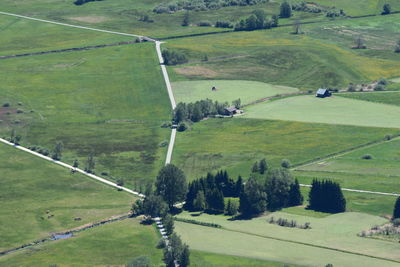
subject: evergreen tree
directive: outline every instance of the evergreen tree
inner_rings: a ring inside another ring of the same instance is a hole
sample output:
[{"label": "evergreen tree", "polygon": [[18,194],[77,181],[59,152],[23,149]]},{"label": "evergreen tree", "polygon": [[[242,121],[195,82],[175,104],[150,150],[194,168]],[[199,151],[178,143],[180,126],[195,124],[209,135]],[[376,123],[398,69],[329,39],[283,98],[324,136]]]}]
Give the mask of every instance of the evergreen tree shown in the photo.
[{"label": "evergreen tree", "polygon": [[395,53],[400,53],[400,40],[398,40],[396,46],[395,47],[395,51],[394,49]]},{"label": "evergreen tree", "polygon": [[168,213],[166,213],[162,221],[163,223],[163,225],[166,231],[166,233],[168,236],[172,234],[174,229],[174,220],[172,216]]},{"label": "evergreen tree", "polygon": [[197,195],[193,202],[193,210],[198,211],[202,211],[206,209],[206,204],[204,192],[201,190],[197,192]]},{"label": "evergreen tree", "polygon": [[237,180],[235,184],[235,193],[234,197],[239,197],[243,189],[243,181],[241,176],[239,175]]},{"label": "evergreen tree", "polygon": [[279,23],[279,16],[275,15],[273,15],[270,22],[270,26],[273,27],[278,27]]},{"label": "evergreen tree", "polygon": [[261,160],[259,164],[259,172],[260,174],[264,174],[268,168],[267,162],[265,158]]},{"label": "evergreen tree", "polygon": [[267,201],[266,199],[267,197],[261,185],[258,184],[255,178],[251,177],[247,182],[244,187],[242,192],[240,195],[240,203],[239,210],[244,217],[249,217],[260,214],[266,210]]},{"label": "evergreen tree", "polygon": [[93,153],[90,153],[88,156],[86,163],[85,170],[86,172],[90,173],[94,173],[95,163],[94,157]]},{"label": "evergreen tree", "polygon": [[280,17],[283,18],[290,18],[292,15],[292,8],[290,4],[287,1],[283,2],[280,6]]},{"label": "evergreen tree", "polygon": [[391,8],[390,4],[386,3],[387,4],[384,4],[382,13],[380,14],[384,15],[387,15],[391,13]]},{"label": "evergreen tree", "polygon": [[56,143],[52,156],[52,159],[57,160],[61,160],[63,147],[63,143],[60,141]]},{"label": "evergreen tree", "polygon": [[253,165],[252,169],[252,173],[255,173],[259,172],[259,166],[257,160]]},{"label": "evergreen tree", "polygon": [[181,267],[186,267],[190,265],[190,255],[189,246],[185,244],[184,243],[183,247],[179,260],[178,259],[179,265]]},{"label": "evergreen tree", "polygon": [[150,194],[144,198],[142,208],[142,212],[145,216],[153,218],[158,217],[163,217],[166,215],[167,211],[168,208],[166,204],[163,200],[162,197],[154,194]]},{"label": "evergreen tree", "polygon": [[190,22],[190,17],[189,12],[186,12],[183,19],[182,24],[182,26],[189,26]]},{"label": "evergreen tree", "polygon": [[179,202],[184,200],[187,192],[187,188],[186,177],[184,173],[179,168],[172,164],[168,164],[161,169],[157,177],[156,182],[156,193],[162,197],[165,200],[169,207],[171,209],[175,203]]},{"label": "evergreen tree", "polygon": [[76,158],[73,162],[73,166],[74,168],[78,168],[79,164],[79,162]]},{"label": "evergreen tree", "polygon": [[231,216],[233,216],[237,214],[238,208],[237,204],[236,202],[231,200],[232,199],[229,199],[226,206],[225,214]]},{"label": "evergreen tree", "polygon": [[255,29],[263,29],[265,25],[266,15],[264,11],[260,9],[256,10],[252,13],[255,15],[256,19]]},{"label": "evergreen tree", "polygon": [[277,169],[272,171],[268,173],[266,181],[266,190],[267,196],[268,210],[274,211],[288,206],[289,202],[289,196],[290,186],[293,182],[293,178],[290,174],[286,169]]},{"label": "evergreen tree", "polygon": [[246,20],[246,30],[253,30],[257,29],[257,17],[253,14],[249,16]]},{"label": "evergreen tree", "polygon": [[393,221],[395,219],[399,219],[400,217],[400,197],[398,197],[396,202],[395,205],[393,213],[393,219],[392,217]]},{"label": "evergreen tree", "polygon": [[331,213],[335,213],[344,212],[346,209],[346,201],[341,190],[340,185],[336,183],[329,180],[320,181],[316,180],[313,180],[311,189],[309,193],[309,208],[318,211],[326,212]]},{"label": "evergreen tree", "polygon": [[214,188],[214,189],[208,191],[206,197],[207,206],[207,210],[213,213],[223,213],[224,211],[224,197],[222,193],[218,188]]},{"label": "evergreen tree", "polygon": [[299,180],[295,179],[295,182],[290,185],[289,196],[289,201],[288,206],[298,206],[303,204],[303,197],[300,190],[300,186],[298,181]]},{"label": "evergreen tree", "polygon": [[174,255],[172,250],[168,249],[168,247],[167,246],[164,250],[164,255],[163,260],[165,264],[166,267],[175,267],[175,260]]}]

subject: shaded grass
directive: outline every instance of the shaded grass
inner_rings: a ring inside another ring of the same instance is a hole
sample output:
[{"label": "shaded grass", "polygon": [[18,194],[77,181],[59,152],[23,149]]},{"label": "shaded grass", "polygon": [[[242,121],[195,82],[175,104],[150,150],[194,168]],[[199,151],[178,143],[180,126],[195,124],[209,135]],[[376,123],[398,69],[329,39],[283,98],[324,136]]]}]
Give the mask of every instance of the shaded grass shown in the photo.
[{"label": "shaded grass", "polygon": [[[229,101],[229,103],[239,98],[241,99],[242,104],[247,104],[259,99],[280,94],[293,93],[297,92],[297,89],[288,87],[278,86],[251,81],[244,81],[234,80],[230,81],[220,80],[208,80],[206,81],[191,81],[177,82],[172,84],[175,98],[179,102],[183,102],[187,103],[205,99],[215,100],[221,102]],[[216,87],[218,91],[212,91],[211,87]]]},{"label": "shaded grass", "polygon": [[[69,229],[87,223],[106,218],[110,216],[128,212],[131,204],[134,200],[133,196],[120,192],[80,174],[71,174],[69,170],[35,157],[4,144],[0,144],[1,187],[0,196],[2,204],[0,219],[1,223],[0,232],[1,237],[0,244],[0,250],[9,249],[44,238],[49,237],[50,233]],[[77,216],[82,221],[74,221]]]},{"label": "shaded grass", "polygon": [[138,219],[126,219],[126,220],[105,225],[94,228],[75,234],[73,238],[46,243],[29,250],[25,250],[8,255],[0,258],[0,264],[6,266],[49,266],[53,264],[69,266],[88,266],[111,265],[115,266],[124,265],[136,257],[144,255],[148,256],[154,266],[159,266],[162,262],[162,251],[155,248],[159,239],[155,228],[151,226],[145,226],[140,224]]},{"label": "shaded grass", "polygon": [[[85,161],[89,153],[94,153],[97,164],[96,173],[107,172],[114,177],[119,176],[131,185],[136,181],[151,180],[163,164],[166,147],[160,147],[160,143],[169,139],[170,130],[160,128],[161,123],[170,117],[170,105],[153,44],[141,44],[132,46],[117,47],[86,51],[5,60],[0,68],[2,72],[7,74],[0,87],[0,103],[10,102],[12,108],[22,109],[26,113],[12,114],[19,122],[7,119],[8,115],[2,112],[3,121],[0,125],[0,135],[9,137],[12,127],[23,136],[22,145],[39,145],[52,150],[57,141],[62,141],[65,146],[63,160],[71,164],[76,157],[80,162],[80,167],[84,168]],[[23,106],[18,106],[16,102],[21,102]]]},{"label": "shaded grass", "polygon": [[198,178],[210,171],[225,169],[234,177],[240,174],[246,176],[250,173],[250,169],[254,162],[266,157],[271,166],[278,167],[283,159],[289,159],[293,165],[315,158],[340,151],[375,140],[383,139],[386,134],[396,132],[395,130],[387,129],[334,125],[304,123],[296,122],[259,120],[239,118],[231,119],[210,119],[193,125],[193,130],[178,133],[172,162],[182,168],[190,179]]},{"label": "shaded grass", "polygon": [[400,112],[400,108],[395,106],[368,102],[350,99],[337,96],[321,99],[314,96],[296,96],[276,101],[262,103],[246,108],[246,117],[261,119],[275,119],[297,121],[320,123],[352,125],[393,128],[400,128],[400,119],[398,115]]},{"label": "shaded grass", "polygon": [[0,32],[3,37],[3,41],[0,44],[0,56],[2,56],[26,53],[59,49],[83,47],[92,45],[107,44],[115,43],[125,41],[133,41],[134,37],[129,37],[118,35],[99,32],[80,29],[51,24],[4,15],[0,15]]}]

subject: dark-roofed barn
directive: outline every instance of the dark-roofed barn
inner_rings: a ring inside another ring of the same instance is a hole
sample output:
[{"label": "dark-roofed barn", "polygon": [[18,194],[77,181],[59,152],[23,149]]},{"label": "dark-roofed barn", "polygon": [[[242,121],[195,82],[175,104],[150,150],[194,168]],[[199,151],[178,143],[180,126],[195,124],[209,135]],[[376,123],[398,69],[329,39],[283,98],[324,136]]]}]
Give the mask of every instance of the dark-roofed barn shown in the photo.
[{"label": "dark-roofed barn", "polygon": [[326,97],[330,97],[332,95],[329,89],[325,89],[319,88],[321,89],[318,89],[316,93],[316,97],[324,98]]}]

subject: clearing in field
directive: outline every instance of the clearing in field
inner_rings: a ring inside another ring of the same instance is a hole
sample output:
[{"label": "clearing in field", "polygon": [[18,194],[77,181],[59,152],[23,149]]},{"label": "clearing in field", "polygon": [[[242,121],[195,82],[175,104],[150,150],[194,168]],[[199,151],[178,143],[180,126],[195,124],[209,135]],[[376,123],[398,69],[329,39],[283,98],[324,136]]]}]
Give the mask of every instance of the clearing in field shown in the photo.
[{"label": "clearing in field", "polygon": [[72,237],[68,239],[50,242],[37,246],[31,250],[25,250],[0,257],[0,265],[5,266],[50,266],[55,264],[59,265],[68,266],[123,266],[133,259],[139,256],[145,255],[149,257],[153,266],[160,266],[162,263],[162,250],[156,248],[159,238],[157,231],[153,226],[147,226],[140,224],[140,219],[125,219],[125,220],[100,226],[77,233]]},{"label": "clearing in field", "polygon": [[[295,93],[299,91],[295,88],[273,85],[254,81],[234,80],[206,80],[204,81],[188,81],[176,82],[172,84],[174,95],[178,103],[179,102],[183,102],[187,103],[207,99],[215,100],[221,102],[227,101],[230,103],[240,97],[242,104],[247,104],[263,98],[284,94]],[[211,90],[214,86],[216,90]]]},{"label": "clearing in field", "polygon": [[[249,174],[252,165],[256,161],[265,157],[272,166],[278,167],[283,159],[289,159],[292,164],[298,164],[313,159],[341,151],[376,140],[382,140],[386,134],[393,134],[398,131],[391,129],[387,129],[338,125],[265,120],[246,119],[242,117],[230,119],[211,119],[194,124],[191,130],[179,134],[176,140],[173,158],[173,163],[182,168],[190,179],[198,178],[210,171],[216,171],[220,169],[227,169],[232,176]],[[357,132],[357,139],[353,134]]]},{"label": "clearing in field", "polygon": [[46,23],[4,15],[0,15],[0,31],[3,37],[0,46],[0,56],[4,56],[34,52],[72,48],[76,48],[104,44],[109,44],[127,41],[135,41],[134,37],[130,37],[93,31],[86,30]]},{"label": "clearing in field", "polygon": [[[399,260],[398,250],[400,245],[392,242],[383,242],[379,240],[366,239],[356,236],[359,232],[373,225],[385,223],[385,219],[379,217],[358,213],[346,213],[333,215],[322,218],[315,218],[289,214],[281,212],[276,212],[269,215],[250,220],[241,220],[229,221],[227,216],[204,215],[193,217],[185,213],[180,216],[202,221],[217,223],[222,225],[223,229],[202,226],[181,222],[176,222],[176,230],[193,249],[212,252],[270,260],[276,260],[303,265],[314,265],[323,266],[330,262],[335,266],[348,266],[351,262],[355,266],[395,266],[399,264],[383,259]],[[271,217],[295,220],[299,223],[310,222],[311,229],[295,229],[282,227],[266,222]],[[357,252],[365,256],[357,255]],[[384,258],[378,259],[372,257]]]},{"label": "clearing in field", "polygon": [[[69,170],[0,143],[0,165],[2,169],[0,184],[1,186],[0,197],[2,204],[0,218],[1,225],[0,232],[0,251],[7,250],[41,239],[49,237],[51,233],[68,229],[116,215],[128,212],[134,199],[131,195],[118,191],[78,173],[72,174]],[[74,218],[80,218],[79,222]]]},{"label": "clearing in field", "polygon": [[250,118],[297,121],[319,123],[366,126],[372,127],[393,128],[400,128],[400,107],[390,105],[357,100],[337,96],[321,99],[314,96],[307,95],[301,96],[291,97],[271,102],[265,102],[246,108],[246,117]]},{"label": "clearing in field", "polygon": [[0,72],[7,74],[0,85],[0,106],[8,102],[10,107],[0,107],[0,136],[9,136],[13,128],[22,136],[22,145],[27,146],[38,145],[52,151],[57,141],[61,141],[64,145],[62,160],[71,164],[77,158],[81,168],[85,168],[85,163],[89,154],[93,153],[96,163],[95,172],[114,180],[122,178],[131,186],[141,181],[153,179],[165,160],[166,146],[171,130],[159,127],[163,122],[170,119],[171,109],[167,93],[153,45],[148,43],[68,53],[62,53],[4,60],[0,67]]}]

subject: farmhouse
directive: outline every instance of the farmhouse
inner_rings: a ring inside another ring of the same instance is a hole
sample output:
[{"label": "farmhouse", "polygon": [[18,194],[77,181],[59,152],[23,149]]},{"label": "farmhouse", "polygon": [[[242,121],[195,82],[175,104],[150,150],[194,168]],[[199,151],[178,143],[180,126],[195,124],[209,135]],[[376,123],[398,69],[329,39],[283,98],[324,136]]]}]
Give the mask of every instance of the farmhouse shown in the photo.
[{"label": "farmhouse", "polygon": [[326,97],[330,97],[332,95],[330,91],[328,90],[330,89],[325,89],[319,88],[321,89],[318,89],[316,93],[316,97],[324,98]]},{"label": "farmhouse", "polygon": [[243,112],[243,110],[238,109],[234,106],[230,106],[232,107],[228,107],[224,109],[225,111],[225,115],[228,116],[232,116],[236,114],[242,114]]}]

